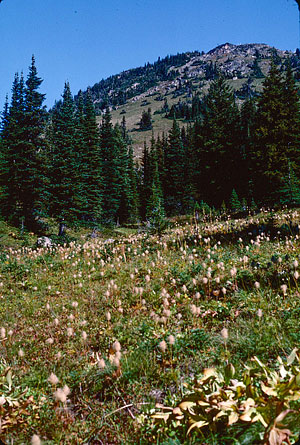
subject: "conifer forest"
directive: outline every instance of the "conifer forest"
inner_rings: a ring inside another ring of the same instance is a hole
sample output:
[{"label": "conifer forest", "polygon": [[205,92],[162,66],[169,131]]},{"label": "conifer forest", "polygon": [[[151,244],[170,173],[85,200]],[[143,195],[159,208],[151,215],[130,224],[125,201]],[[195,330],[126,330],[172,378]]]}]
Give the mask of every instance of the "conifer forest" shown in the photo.
[{"label": "conifer forest", "polygon": [[[95,109],[91,94],[79,94],[74,102],[69,83],[65,84],[61,100],[48,113],[43,105],[44,95],[39,91],[42,83],[33,58],[26,80],[19,74],[15,74],[10,103],[5,103],[1,122],[0,197],[2,217],[17,226],[23,224],[29,230],[43,230],[41,218],[50,217],[73,224],[96,226],[100,224],[132,223],[149,219],[158,212],[167,216],[182,215],[193,212],[195,208],[207,205],[216,209],[225,208],[236,210],[279,204],[300,204],[300,125],[298,91],[290,63],[286,65],[284,72],[273,61],[268,74],[263,83],[263,90],[258,97],[248,96],[239,108],[236,103],[234,94],[220,73],[211,81],[208,92],[199,102],[196,117],[180,129],[174,110],[172,127],[168,134],[152,135],[151,141],[145,142],[141,162],[136,164],[124,116],[120,124],[112,125],[109,106],[102,113],[100,126],[97,125]],[[148,110],[142,116],[151,127],[151,114]]]}]

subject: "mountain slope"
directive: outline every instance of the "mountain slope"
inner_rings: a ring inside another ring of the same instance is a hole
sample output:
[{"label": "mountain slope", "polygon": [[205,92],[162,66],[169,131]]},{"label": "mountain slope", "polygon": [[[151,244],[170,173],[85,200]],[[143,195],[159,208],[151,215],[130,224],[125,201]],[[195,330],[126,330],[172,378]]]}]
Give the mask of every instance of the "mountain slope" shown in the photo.
[{"label": "mountain slope", "polygon": [[[89,88],[99,116],[106,106],[110,106],[114,123],[121,122],[124,117],[133,142],[136,156],[140,157],[144,141],[151,138],[152,130],[144,131],[138,130],[142,112],[151,108],[153,123],[153,130],[156,135],[168,131],[171,126],[171,120],[165,117],[165,105],[170,109],[173,105],[192,104],[193,97],[205,95],[212,80],[220,72],[228,79],[228,83],[236,93],[237,101],[243,101],[249,94],[254,95],[260,92],[264,78],[268,71],[272,57],[284,71],[286,62],[289,57],[298,77],[300,64],[299,53],[295,54],[289,51],[282,51],[264,44],[249,44],[235,45],[226,43],[213,49],[207,53],[195,51],[166,57],[152,64],[147,64],[143,67],[128,70],[100,82]],[[87,91],[82,93],[86,95]]]}]

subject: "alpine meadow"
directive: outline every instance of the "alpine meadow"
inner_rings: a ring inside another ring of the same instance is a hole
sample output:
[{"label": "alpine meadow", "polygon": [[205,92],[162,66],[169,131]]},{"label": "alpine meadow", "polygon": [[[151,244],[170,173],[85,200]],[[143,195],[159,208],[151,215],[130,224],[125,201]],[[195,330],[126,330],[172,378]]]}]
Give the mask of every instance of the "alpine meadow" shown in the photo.
[{"label": "alpine meadow", "polygon": [[[264,43],[226,43],[205,51],[178,52],[107,77],[73,94],[69,79],[62,86],[62,95],[48,108],[44,80],[39,73],[39,57],[32,55],[27,71],[16,72],[0,116],[0,442],[4,444],[167,445],[300,445],[300,49],[286,51]],[[72,15],[78,17],[82,0],[72,4]],[[0,16],[8,10],[9,0],[0,1]],[[294,1],[294,7],[300,15],[300,1]],[[120,11],[109,6],[112,15]]]}]

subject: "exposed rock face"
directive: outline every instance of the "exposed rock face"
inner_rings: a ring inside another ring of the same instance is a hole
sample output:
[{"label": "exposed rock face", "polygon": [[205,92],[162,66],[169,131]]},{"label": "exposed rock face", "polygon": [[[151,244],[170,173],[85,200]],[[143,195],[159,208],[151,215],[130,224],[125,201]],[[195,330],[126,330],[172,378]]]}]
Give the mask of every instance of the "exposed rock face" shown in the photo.
[{"label": "exposed rock face", "polygon": [[192,57],[190,61],[179,69],[180,73],[185,73],[187,77],[199,77],[204,76],[207,68],[210,63],[215,63],[218,69],[228,77],[234,77],[237,75],[242,78],[245,77],[249,77],[253,72],[253,64],[256,58],[260,67],[265,75],[268,70],[271,58],[275,54],[283,60],[292,55],[292,52],[278,50],[265,44],[247,44],[237,45],[226,43],[213,49],[206,54]]}]

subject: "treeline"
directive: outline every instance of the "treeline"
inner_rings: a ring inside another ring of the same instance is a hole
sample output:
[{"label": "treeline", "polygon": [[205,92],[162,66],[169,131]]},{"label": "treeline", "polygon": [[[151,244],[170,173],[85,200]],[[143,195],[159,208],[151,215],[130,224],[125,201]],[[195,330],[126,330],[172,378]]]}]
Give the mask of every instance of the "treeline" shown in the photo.
[{"label": "treeline", "polygon": [[[99,114],[108,107],[113,107],[125,104],[130,98],[143,93],[160,82],[175,79],[178,74],[176,70],[169,71],[170,67],[180,66],[186,63],[192,56],[200,54],[196,51],[191,53],[182,53],[175,55],[171,55],[164,58],[159,58],[153,63],[148,63],[143,66],[125,71],[118,75],[114,75],[102,80],[91,87],[83,94],[85,99],[87,94],[90,94],[95,104],[96,113]],[[75,95],[76,104],[80,95]]]},{"label": "treeline", "polygon": [[[142,168],[142,195],[143,209],[149,208],[155,190],[161,190],[162,201],[166,214],[185,213],[201,202],[218,208],[226,206],[235,209],[259,205],[289,204],[294,205],[300,204],[300,113],[298,92],[290,64],[283,74],[273,62],[268,75],[264,81],[262,93],[257,97],[250,96],[240,108],[236,104],[234,95],[222,75],[212,81],[208,93],[195,110],[196,121],[180,129],[176,119],[169,134],[151,142],[151,147],[145,147]],[[186,110],[182,107],[182,117],[186,118]]]},{"label": "treeline", "polygon": [[32,230],[40,230],[43,217],[52,217],[57,220],[92,226],[148,220],[163,215],[183,214],[191,211],[202,202],[214,207],[229,206],[236,209],[244,205],[300,204],[300,114],[298,94],[290,65],[283,74],[273,62],[259,97],[247,99],[239,110],[234,95],[222,75],[212,81],[207,95],[201,103],[201,114],[197,108],[196,121],[180,128],[176,118],[169,133],[152,139],[149,147],[145,143],[141,165],[136,165],[124,118],[121,125],[112,125],[110,111],[106,110],[98,127],[92,95],[79,95],[76,105],[68,83],[65,84],[61,104],[48,114],[44,106],[44,95],[38,91],[42,81],[38,76],[33,57],[26,81],[17,73],[14,79],[10,104],[6,101],[2,117],[0,143],[0,202],[1,216],[18,226],[22,224]]}]

